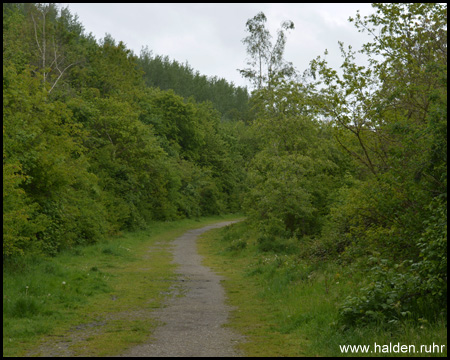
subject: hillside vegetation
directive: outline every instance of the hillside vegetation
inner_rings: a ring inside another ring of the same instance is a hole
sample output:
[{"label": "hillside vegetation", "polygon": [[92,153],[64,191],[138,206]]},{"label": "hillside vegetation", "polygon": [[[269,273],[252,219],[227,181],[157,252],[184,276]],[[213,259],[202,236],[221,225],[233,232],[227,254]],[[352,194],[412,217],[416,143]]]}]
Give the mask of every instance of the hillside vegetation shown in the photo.
[{"label": "hillside vegetation", "polygon": [[261,140],[260,147],[249,163],[248,180],[249,189],[245,202],[245,209],[256,232],[260,251],[294,253],[302,258],[352,265],[359,264],[367,279],[359,292],[346,298],[341,305],[339,322],[343,327],[373,323],[393,324],[424,319],[446,318],[447,300],[447,31],[446,6],[435,4],[376,4],[372,16],[349,18],[360,31],[368,32],[372,40],[359,52],[368,58],[368,66],[360,66],[355,61],[355,51],[340,44],[343,61],[340,73],[329,67],[321,56],[311,62],[309,81],[300,82],[274,76],[271,82],[253,94],[258,106],[256,118],[252,125],[256,135]]},{"label": "hillside vegetation", "polygon": [[[447,307],[447,5],[430,3],[373,4],[373,13],[365,18],[357,14],[348,20],[369,38],[358,54],[368,61],[363,67],[356,60],[356,51],[340,42],[342,65],[340,70],[330,68],[325,57],[314,58],[302,76],[283,56],[288,31],[296,31],[293,22],[284,21],[274,44],[265,26],[266,18],[262,11],[245,24],[249,35],[242,41],[247,47],[250,67],[239,71],[254,85],[251,93],[222,79],[204,77],[189,66],[144,49],[139,57],[110,35],[98,41],[84,31],[81,22],[67,10],[53,5],[29,4],[3,4],[3,252],[4,272],[21,272],[14,264],[26,258],[55,256],[65,250],[106,241],[122,232],[147,228],[154,221],[167,221],[238,212],[247,214],[246,227],[224,235],[225,250],[235,255],[258,256],[252,274],[272,279],[284,268],[280,295],[318,269],[322,280],[334,276],[354,276],[358,281],[337,294],[333,307],[333,334],[372,328],[388,332],[434,324],[446,329]],[[304,324],[301,318],[296,324],[288,322],[283,325],[293,331]]]},{"label": "hillside vegetation", "polygon": [[240,123],[222,124],[220,114],[210,101],[198,102],[192,97],[187,99],[172,91],[146,86],[141,61],[121,42],[117,42],[108,35],[97,43],[90,35],[84,34],[82,25],[65,9],[59,10],[55,5],[3,4],[3,115],[4,236],[3,254],[7,259],[32,251],[52,254],[78,244],[89,244],[125,229],[136,229],[144,226],[151,220],[169,220],[235,211],[239,209],[244,173],[237,135]]}]

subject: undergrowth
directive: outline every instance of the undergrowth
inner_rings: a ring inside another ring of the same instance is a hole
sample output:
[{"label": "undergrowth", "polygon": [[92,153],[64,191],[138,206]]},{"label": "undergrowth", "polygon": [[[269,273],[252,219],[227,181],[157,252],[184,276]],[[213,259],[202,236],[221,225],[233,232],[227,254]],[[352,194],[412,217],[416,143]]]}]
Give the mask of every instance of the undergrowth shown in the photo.
[{"label": "undergrowth", "polygon": [[[248,356],[420,356],[419,349],[420,345],[445,345],[444,353],[432,353],[427,355],[446,356],[447,338],[446,318],[441,317],[431,321],[421,318],[414,322],[409,313],[403,314],[401,309],[395,309],[395,299],[389,301],[394,311],[398,311],[398,321],[388,323],[377,321],[349,326],[341,321],[340,312],[352,297],[360,296],[360,289],[373,287],[371,278],[360,264],[369,260],[361,258],[351,263],[317,260],[302,257],[302,243],[291,242],[283,253],[278,246],[276,250],[267,248],[267,243],[262,248],[260,239],[252,232],[247,223],[240,223],[205,234],[200,241],[201,252],[206,256],[206,264],[227,277],[224,282],[230,303],[236,307],[230,325],[247,336],[248,341],[240,345]],[[395,344],[416,345],[416,353],[346,353],[341,350],[342,345],[370,345],[372,350],[375,343],[383,345]]]},{"label": "undergrowth", "polygon": [[[105,356],[119,353],[128,347],[144,341],[151,335],[151,329],[156,326],[156,321],[147,315],[155,308],[159,307],[172,284],[171,280],[174,276],[170,252],[168,248],[169,242],[187,230],[207,225],[214,222],[230,219],[234,216],[218,216],[197,220],[183,220],[172,222],[155,222],[150,224],[146,230],[130,232],[89,246],[78,246],[52,257],[29,254],[23,257],[18,257],[3,264],[3,356],[42,356],[40,348],[43,344],[54,344],[57,339],[69,347],[70,354],[74,356]],[[72,339],[78,329],[91,329],[95,328],[94,334],[81,344]],[[59,351],[50,356],[64,356]],[[155,248],[151,248],[154,244],[158,244]]]}]

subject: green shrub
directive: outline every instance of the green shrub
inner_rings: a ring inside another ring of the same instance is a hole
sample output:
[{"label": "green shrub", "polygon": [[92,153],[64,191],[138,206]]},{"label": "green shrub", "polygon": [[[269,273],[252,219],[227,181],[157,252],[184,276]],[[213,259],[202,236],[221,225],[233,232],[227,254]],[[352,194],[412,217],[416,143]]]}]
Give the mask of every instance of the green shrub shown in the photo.
[{"label": "green shrub", "polygon": [[33,298],[29,296],[24,296],[26,297],[21,297],[16,299],[13,304],[9,305],[7,309],[7,314],[14,318],[26,318],[40,314],[41,309],[37,301]]},{"label": "green shrub", "polygon": [[433,304],[439,308],[444,309],[446,318],[447,300],[447,213],[446,202],[436,199],[429,205],[430,213],[429,218],[424,221],[426,228],[419,240],[417,245],[420,250],[420,260],[411,267],[419,273],[421,280],[420,289],[422,294],[427,294],[431,296],[433,300]]},{"label": "green shrub", "polygon": [[267,234],[263,234],[258,238],[257,242],[258,246],[258,250],[262,252],[271,252],[283,254],[289,254],[298,253],[299,248],[297,239],[293,237],[289,238],[279,237],[281,236],[275,236]]},{"label": "green shrub", "polygon": [[369,281],[369,285],[361,289],[358,295],[347,297],[340,309],[339,314],[339,320],[341,324],[348,325],[362,325],[370,323],[384,324],[394,324],[400,321],[410,318],[417,305],[417,295],[419,291],[420,282],[420,278],[416,272],[412,272],[409,265],[411,261],[405,261],[398,265],[394,265],[389,260],[372,257],[368,260],[374,265],[370,270]]},{"label": "green shrub", "polygon": [[227,250],[232,251],[237,251],[245,249],[247,247],[247,243],[246,240],[239,238],[240,239],[236,239],[232,240],[231,244],[227,247]]},{"label": "green shrub", "polygon": [[378,322],[394,324],[406,319],[411,319],[415,321],[421,318],[434,318],[447,315],[447,215],[446,202],[441,199],[434,199],[429,205],[427,218],[423,220],[424,230],[415,244],[420,251],[419,256],[413,260],[405,260],[399,264],[395,264],[390,260],[374,257],[370,258],[371,267],[369,278],[369,285],[361,289],[360,293],[354,296],[347,297],[340,310],[340,322],[347,325]]}]

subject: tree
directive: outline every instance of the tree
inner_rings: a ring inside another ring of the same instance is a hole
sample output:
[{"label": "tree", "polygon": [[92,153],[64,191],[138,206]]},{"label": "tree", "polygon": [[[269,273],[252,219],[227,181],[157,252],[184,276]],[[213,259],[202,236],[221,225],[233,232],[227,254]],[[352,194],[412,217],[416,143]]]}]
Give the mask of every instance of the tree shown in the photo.
[{"label": "tree", "polygon": [[320,125],[308,110],[308,99],[302,86],[291,82],[282,81],[278,83],[273,82],[271,89],[267,88],[259,91],[256,99],[258,106],[257,117],[252,125],[256,134],[261,140],[261,149],[249,163],[249,189],[244,203],[250,219],[257,224],[260,232],[263,249],[275,249],[277,243],[288,238],[294,238],[301,241],[302,237],[319,234],[325,215],[329,212],[330,195],[340,184],[335,178],[340,172],[330,131],[326,124]]},{"label": "tree", "polygon": [[[35,49],[38,55],[37,70],[41,72],[43,88],[51,93],[62,77],[69,69],[79,62],[79,56],[73,43],[70,43],[74,36],[78,36],[82,33],[82,28],[70,14],[67,9],[62,9],[58,17],[58,8],[53,4],[39,4],[29,5],[29,15],[32,21],[35,44]],[[64,26],[60,25],[65,22]]]},{"label": "tree", "polygon": [[[103,206],[99,201],[98,194],[95,190],[97,185],[97,177],[88,170],[89,163],[86,154],[86,149],[82,144],[82,140],[86,133],[74,120],[72,113],[65,104],[59,101],[47,101],[47,90],[42,88],[40,79],[32,76],[32,70],[25,68],[19,75],[12,66],[4,67],[3,99],[4,129],[4,171],[8,181],[6,188],[6,212],[13,211],[18,215],[18,224],[22,224],[23,228],[12,233],[34,240],[34,249],[40,248],[50,253],[77,243],[94,242],[100,239],[106,225]],[[30,244],[22,242],[21,250],[28,249]],[[14,198],[15,205],[11,205]]]},{"label": "tree", "polygon": [[[237,119],[246,111],[248,96],[246,89],[236,88],[222,79],[210,79],[193,72],[188,64],[182,65],[161,57],[152,60],[147,50],[141,61],[121,42],[116,42],[109,34],[97,43],[91,35],[85,36],[82,25],[65,9],[59,10],[54,4],[3,4],[4,53],[3,74],[3,216],[4,258],[39,251],[52,255],[64,248],[94,242],[125,229],[146,226],[150,220],[164,220],[213,214],[239,209],[239,192],[243,171],[238,148],[231,149],[229,137],[222,133],[220,111],[227,116],[237,110]],[[145,81],[155,80],[151,85],[165,84],[186,92],[181,95],[147,86]],[[156,71],[160,76],[146,76]]]},{"label": "tree", "polygon": [[[446,194],[446,128],[446,9],[444,5],[434,4],[375,4],[377,12],[364,19],[358,15],[354,20],[359,29],[368,31],[374,40],[364,45],[361,51],[369,57],[369,66],[360,66],[355,61],[355,53],[350,46],[347,52],[341,42],[343,76],[339,76],[335,70],[328,68],[325,61],[317,59],[311,63],[313,71],[319,70],[323,82],[326,86],[319,91],[322,97],[320,109],[335,125],[335,137],[341,147],[359,163],[365,180],[370,181],[372,185],[365,184],[372,196],[359,212],[363,228],[369,223],[379,228],[380,234],[388,229],[395,229],[398,242],[393,241],[396,250],[406,256],[405,249],[410,249],[412,257],[419,253],[412,240],[420,234],[424,210],[433,197]],[[384,241],[385,235],[373,240],[378,247]]]},{"label": "tree", "polygon": [[368,31],[372,40],[365,44],[360,52],[368,56],[369,64],[361,67],[355,60],[355,53],[350,47],[346,50],[341,42],[343,76],[339,75],[320,58],[310,63],[313,73],[318,71],[325,86],[318,91],[323,98],[319,109],[334,123],[335,137],[342,149],[352,156],[360,168],[359,181],[352,186],[342,191],[340,204],[336,204],[333,215],[338,231],[337,238],[347,236],[358,250],[373,255],[374,260],[384,266],[375,266],[369,286],[362,290],[362,295],[347,299],[341,312],[344,322],[395,321],[409,314],[414,318],[435,316],[446,312],[446,280],[447,244],[444,238],[446,233],[447,175],[447,9],[445,4],[427,3],[403,3],[399,4],[373,4],[376,12],[363,18],[359,15],[350,19],[360,31]]},{"label": "tree", "polygon": [[263,86],[270,85],[271,81],[278,76],[290,78],[296,73],[292,63],[284,61],[283,57],[286,41],[285,31],[294,29],[294,23],[291,21],[285,21],[281,24],[275,45],[272,45],[270,32],[265,27],[265,22],[268,20],[263,12],[259,12],[257,15],[247,21],[246,26],[246,31],[251,33],[241,41],[246,45],[248,55],[251,57],[247,64],[251,66],[249,68],[238,70],[242,76],[250,80],[256,89],[260,90]]},{"label": "tree", "polygon": [[188,63],[184,64],[180,64],[175,60],[170,61],[169,57],[153,56],[151,51],[147,48],[142,48],[138,62],[144,73],[144,78],[148,87],[158,87],[162,90],[173,90],[176,94],[185,98],[194,97],[197,102],[211,101],[214,106],[222,115],[222,120],[245,120],[248,116],[248,104],[249,96],[246,88],[236,87],[225,80],[214,77],[207,77],[201,74],[190,67]]}]

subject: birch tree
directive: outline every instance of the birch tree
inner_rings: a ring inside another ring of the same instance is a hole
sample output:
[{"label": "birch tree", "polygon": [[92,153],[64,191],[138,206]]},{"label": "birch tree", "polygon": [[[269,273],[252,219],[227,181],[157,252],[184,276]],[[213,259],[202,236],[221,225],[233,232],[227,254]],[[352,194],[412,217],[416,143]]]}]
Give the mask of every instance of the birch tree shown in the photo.
[{"label": "birch tree", "polygon": [[[56,22],[58,17],[58,8],[53,4],[39,3],[30,8],[30,14],[33,26],[33,33],[38,56],[38,70],[42,75],[42,84],[44,89],[50,94],[66,72],[77,63],[65,48],[62,33],[58,32],[63,30],[58,29]],[[65,10],[61,10],[61,18]]]},{"label": "birch tree", "polygon": [[247,46],[247,52],[250,57],[247,63],[250,67],[243,69],[238,69],[242,76],[250,80],[258,91],[266,85],[270,86],[270,82],[277,76],[288,77],[295,75],[295,70],[291,62],[286,62],[283,58],[286,41],[286,31],[294,29],[294,23],[289,20],[282,23],[281,28],[277,32],[277,39],[274,45],[271,43],[272,36],[265,26],[267,19],[263,12],[259,12],[257,15],[247,21],[246,26],[246,30],[250,34],[242,40],[243,44]]}]

